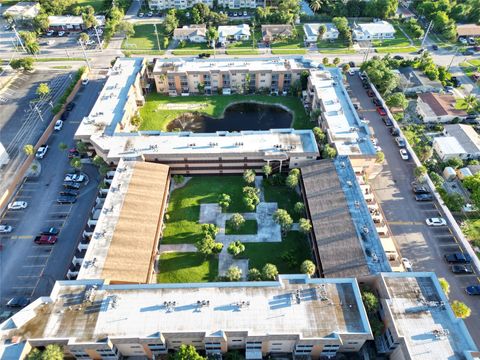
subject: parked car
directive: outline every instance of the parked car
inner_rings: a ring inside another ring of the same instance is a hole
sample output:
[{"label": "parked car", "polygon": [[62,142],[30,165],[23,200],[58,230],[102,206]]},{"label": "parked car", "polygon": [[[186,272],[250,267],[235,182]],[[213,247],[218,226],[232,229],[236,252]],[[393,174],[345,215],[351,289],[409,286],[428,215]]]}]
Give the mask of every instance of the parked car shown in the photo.
[{"label": "parked car", "polygon": [[393,59],[401,61],[402,60],[404,60],[404,57],[400,55],[397,55],[393,56]]},{"label": "parked car", "polygon": [[468,56],[475,55],[475,51],[472,49],[466,49],[463,53],[463,55]]},{"label": "parked car", "polygon": [[13,227],[9,225],[0,225],[0,234],[4,234],[11,233],[13,231]]},{"label": "parked car", "polygon": [[399,150],[401,158],[404,160],[409,160],[409,155],[406,149],[401,149]]},{"label": "parked car", "polygon": [[75,108],[75,103],[73,102],[69,102],[66,106],[66,110],[69,111],[73,110],[74,106]]},{"label": "parked car", "polygon": [[426,224],[429,226],[435,226],[433,227],[440,226],[446,226],[447,224],[446,220],[443,218],[436,217],[432,218],[427,218],[426,220]]},{"label": "parked car", "polygon": [[480,295],[480,285],[473,285],[466,287],[465,291],[466,291],[467,294],[473,296]]},{"label": "parked car", "polygon": [[434,51],[438,50],[438,45],[434,44],[433,46],[432,44],[432,50],[436,50]]},{"label": "parked car", "polygon": [[46,156],[47,150],[48,152],[49,146],[44,144],[42,144],[38,149],[35,156],[38,159],[42,159]]},{"label": "parked car", "polygon": [[60,230],[58,228],[52,227],[48,227],[43,229],[40,234],[43,235],[58,235]]},{"label": "parked car", "polygon": [[353,105],[354,109],[358,110],[359,108],[359,104],[354,103]]},{"label": "parked car", "polygon": [[386,116],[387,114],[384,108],[380,106],[378,106],[376,110],[377,110],[378,114],[381,116]]},{"label": "parked car", "polygon": [[71,174],[66,174],[64,178],[64,181],[67,182],[71,181],[76,182],[80,182],[80,183],[84,181],[85,179],[85,175],[81,174],[75,174],[69,173]]},{"label": "parked car", "polygon": [[404,147],[406,146],[406,142],[405,141],[402,137],[399,136],[395,138],[395,140],[398,146],[400,147]]},{"label": "parked car", "polygon": [[471,263],[471,259],[469,255],[459,252],[455,253],[447,254],[444,255],[444,259],[449,263],[456,264],[469,264]]},{"label": "parked car", "polygon": [[152,17],[153,16],[153,12],[151,11],[147,13],[147,15],[148,17]]},{"label": "parked car", "polygon": [[49,37],[54,35],[55,32],[53,30],[49,30],[44,34]]},{"label": "parked car", "polygon": [[451,86],[445,86],[445,92],[448,94],[453,94],[454,92],[454,88]]},{"label": "parked car", "polygon": [[6,310],[7,311],[3,311],[0,315],[0,323],[1,323],[6,320],[10,318],[14,313],[12,311]]},{"label": "parked car", "polygon": [[459,37],[458,40],[459,42],[465,45],[469,43],[468,42],[466,38],[464,37]]},{"label": "parked car", "polygon": [[9,300],[6,305],[9,307],[23,307],[27,306],[30,302],[30,298],[22,296],[16,296],[18,297],[14,297]]},{"label": "parked car", "polygon": [[67,110],[63,112],[61,116],[61,120],[66,121],[68,118],[70,113],[71,112]]},{"label": "parked car", "polygon": [[69,159],[80,156],[80,154],[76,148],[73,148],[69,149],[68,153],[68,157]]},{"label": "parked car", "polygon": [[247,11],[243,11],[243,16],[248,16],[248,15]]},{"label": "parked car", "polygon": [[77,199],[76,196],[74,196],[60,195],[57,199],[57,203],[62,204],[70,204],[75,203]]},{"label": "parked car", "polygon": [[389,127],[393,126],[393,123],[390,118],[386,117],[382,117],[382,120],[387,127]]},{"label": "parked car", "polygon": [[350,67],[355,67],[356,66],[355,63],[356,62],[350,61],[349,64]]},{"label": "parked car", "polygon": [[55,244],[56,243],[58,239],[56,235],[39,235],[35,237],[34,241],[36,244],[43,245]]},{"label": "parked car", "polygon": [[422,54],[427,50],[425,48],[421,48],[417,51],[418,54]]},{"label": "parked car", "polygon": [[60,190],[60,195],[71,196],[78,196],[80,192],[78,190],[70,189],[65,189],[61,191]]},{"label": "parked car", "polygon": [[349,69],[348,72],[349,75],[351,76],[355,75],[355,70],[351,69]]},{"label": "parked car", "polygon": [[430,194],[430,190],[423,186],[417,185],[413,185],[412,190],[414,193],[415,194]]},{"label": "parked car", "polygon": [[68,189],[72,189],[77,190],[80,188],[80,183],[71,181],[68,181],[63,183],[64,188]]},{"label": "parked car", "polygon": [[58,34],[59,37],[62,37],[66,34],[65,31],[59,31]]},{"label": "parked car", "polygon": [[430,194],[419,194],[415,195],[415,200],[418,201],[431,201],[433,200],[433,196]]},{"label": "parked car", "polygon": [[18,210],[27,208],[28,204],[26,201],[14,201],[8,204],[8,209],[13,210]]},{"label": "parked car", "polygon": [[472,37],[468,37],[467,40],[468,44],[471,45],[475,45],[476,43],[474,38]]},{"label": "parked car", "polygon": [[396,137],[400,135],[400,130],[397,128],[394,127],[390,128],[390,133],[391,135]]},{"label": "parked car", "polygon": [[138,15],[138,17],[143,18],[144,17],[144,13],[142,12],[141,11]]},{"label": "parked car", "polygon": [[451,268],[450,268],[453,273],[458,274],[469,274],[473,273],[471,266],[461,265],[452,265]]},{"label": "parked car", "polygon": [[370,97],[374,97],[375,95],[373,91],[371,90],[367,90],[367,95]]},{"label": "parked car", "polygon": [[410,272],[413,271],[412,265],[410,261],[406,258],[402,258],[401,260],[404,267],[406,271]]},{"label": "parked car", "polygon": [[375,98],[373,98],[372,101],[373,104],[377,106],[382,106],[382,105],[379,99]]},{"label": "parked car", "polygon": [[88,78],[84,78],[82,81],[82,85],[84,85],[84,86],[88,84],[89,83],[89,79]]},{"label": "parked car", "polygon": [[54,130],[56,131],[60,131],[62,129],[63,125],[63,121],[59,119],[60,120],[57,120],[54,126]]}]

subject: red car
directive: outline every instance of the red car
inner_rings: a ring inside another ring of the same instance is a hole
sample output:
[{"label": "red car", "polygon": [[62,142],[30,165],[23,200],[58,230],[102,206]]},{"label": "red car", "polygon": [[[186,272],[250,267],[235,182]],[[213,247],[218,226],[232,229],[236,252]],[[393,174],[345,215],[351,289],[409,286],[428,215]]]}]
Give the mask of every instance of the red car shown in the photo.
[{"label": "red car", "polygon": [[377,113],[378,111],[379,115],[384,116],[388,115],[387,114],[384,108],[382,107],[377,107]]},{"label": "red car", "polygon": [[34,242],[37,244],[41,244],[39,245],[45,244],[49,245],[50,244],[55,244],[57,241],[57,236],[53,235],[40,235],[35,237]]},{"label": "red car", "polygon": [[372,90],[367,90],[367,95],[370,97],[374,97],[375,94],[374,93]]},{"label": "red car", "polygon": [[69,149],[68,154],[68,158],[71,159],[75,157],[81,156],[80,155],[80,154],[76,148],[71,148],[73,149]]}]

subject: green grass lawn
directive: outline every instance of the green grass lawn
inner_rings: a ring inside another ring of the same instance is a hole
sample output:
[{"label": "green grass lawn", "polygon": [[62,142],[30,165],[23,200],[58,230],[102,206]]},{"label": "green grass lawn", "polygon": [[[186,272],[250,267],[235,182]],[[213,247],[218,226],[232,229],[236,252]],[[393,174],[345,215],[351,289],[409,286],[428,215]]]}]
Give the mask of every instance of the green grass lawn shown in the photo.
[{"label": "green grass lawn", "polygon": [[276,242],[266,243],[244,243],[245,247],[245,251],[240,256],[240,257],[249,259],[249,268],[256,268],[260,270],[267,263],[271,263],[277,266],[279,273],[284,274],[300,273],[300,266],[303,261],[307,259],[312,259],[312,254],[310,245],[305,235],[296,231],[290,231],[287,235],[280,243]]},{"label": "green grass lawn", "polygon": [[[154,33],[154,28],[153,24],[143,24],[139,25],[134,25],[135,35],[127,40],[125,39],[122,44],[122,49],[126,49],[134,51],[143,50],[160,50],[158,47],[156,36]],[[161,50],[162,48],[165,35],[161,24],[157,24],[158,38],[160,44]]]},{"label": "green grass lawn", "polygon": [[173,253],[164,253],[160,256],[159,271],[157,278],[157,283],[175,283],[198,282],[214,282],[218,274],[218,259],[214,258],[205,259],[203,255],[196,253],[186,252],[188,253]]},{"label": "green grass lawn", "polygon": [[349,54],[357,52],[352,48],[349,48],[346,44],[341,41],[337,40],[332,41],[326,40],[322,40],[317,42],[317,46],[318,50],[321,53],[338,54]]},{"label": "green grass lawn", "polygon": [[[267,95],[224,95],[176,97],[171,97],[155,93],[151,93],[147,95],[146,104],[141,108],[140,113],[143,121],[140,127],[141,130],[157,130],[166,131],[168,123],[187,111],[189,105],[201,103],[202,107],[195,110],[209,116],[216,117],[220,117],[227,106],[234,102],[249,101],[256,101],[268,104],[281,104],[289,108],[294,114],[294,118],[293,127],[297,129],[309,129],[313,127],[314,123],[310,121],[299,98],[287,96],[276,97]],[[169,110],[165,108],[169,104],[185,104],[185,110]]]},{"label": "green grass lawn", "polygon": [[257,234],[257,221],[255,220],[246,220],[244,224],[238,230],[233,227],[230,223],[231,222],[227,220],[226,224],[225,233],[227,235],[248,235]]},{"label": "green grass lawn", "polygon": [[226,54],[231,55],[255,55],[259,54],[259,52],[257,48],[253,48],[252,40],[247,40],[249,41],[238,41],[227,45]]},{"label": "green grass lawn", "polygon": [[208,47],[207,43],[200,43],[184,42],[183,45],[178,47],[174,50],[171,52],[175,55],[197,55],[201,53],[205,53],[212,54],[214,52],[212,48]]},{"label": "green grass lawn", "polygon": [[296,25],[297,35],[298,36],[294,37],[288,39],[275,41],[271,44],[272,52],[274,54],[273,50],[286,49],[292,50],[295,49],[301,49],[305,50],[304,47],[304,36],[303,25]]},{"label": "green grass lawn", "polygon": [[226,52],[227,55],[258,55],[260,54],[259,50],[255,49],[249,49],[251,50],[245,49],[227,49]]},{"label": "green grass lawn", "polygon": [[231,212],[247,212],[242,200],[242,188],[246,185],[241,176],[211,176],[207,177],[194,177],[183,187],[175,190],[172,194],[170,198],[167,211],[169,215],[163,235],[162,244],[177,244],[194,243],[201,239],[201,225],[198,223],[200,211],[200,204],[205,203],[216,203],[220,194],[225,193],[230,195],[232,201],[228,211]]},{"label": "green grass lawn", "polygon": [[463,232],[468,239],[473,242],[474,245],[480,247],[480,219],[478,218],[473,218],[471,219],[466,219],[463,224],[462,229]]},{"label": "green grass lawn", "polygon": [[473,74],[480,72],[480,60],[474,59],[472,59],[467,61],[459,64],[463,71],[467,76],[472,77]]},{"label": "green grass lawn", "polygon": [[385,47],[375,48],[375,51],[378,53],[412,53],[417,51],[419,49],[418,48],[410,46],[406,46],[408,47]]},{"label": "green grass lawn", "polygon": [[396,30],[395,37],[394,39],[376,40],[372,41],[372,44],[375,49],[377,53],[406,53],[415,52],[421,41],[412,39],[415,46],[412,46],[409,40],[401,30],[398,24],[395,24],[394,26]]},{"label": "green grass lawn", "polygon": [[76,0],[74,3],[79,6],[88,6],[88,5],[92,6],[95,10],[96,13],[100,12],[104,10],[104,1],[102,0]]},{"label": "green grass lawn", "polygon": [[298,54],[306,54],[308,50],[304,49],[272,49],[271,52],[274,55],[281,55]]},{"label": "green grass lawn", "polygon": [[263,182],[264,194],[266,202],[278,202],[278,208],[287,210],[287,211],[291,216],[294,221],[298,221],[301,216],[293,211],[294,205],[297,202],[303,202],[299,194],[295,191],[291,189],[284,185],[280,186],[271,185],[268,181],[264,180]]}]

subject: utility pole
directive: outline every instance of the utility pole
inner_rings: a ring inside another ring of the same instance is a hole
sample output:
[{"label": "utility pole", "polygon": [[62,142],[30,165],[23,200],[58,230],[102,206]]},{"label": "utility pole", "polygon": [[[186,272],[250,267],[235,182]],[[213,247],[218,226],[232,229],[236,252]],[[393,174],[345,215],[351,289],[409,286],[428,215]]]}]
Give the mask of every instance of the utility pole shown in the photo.
[{"label": "utility pole", "polygon": [[80,43],[80,44],[84,55],[85,61],[89,70],[91,70],[91,67],[88,60],[85,50],[83,42],[80,40],[77,41]]},{"label": "utility pole", "polygon": [[14,25],[12,25],[12,28],[15,34],[17,39],[19,42],[21,46],[24,51],[24,52],[28,53],[25,47],[21,38],[16,29],[16,26]]},{"label": "utility pole", "polygon": [[100,39],[98,32],[97,26],[95,25],[94,27],[97,39],[98,45],[99,43],[100,51],[103,52],[103,47],[101,42]]},{"label": "utility pole", "polygon": [[35,105],[34,108],[37,112],[42,122],[44,122],[44,120],[40,110],[39,110],[37,105]]},{"label": "utility pole", "polygon": [[455,50],[451,60],[447,68],[447,70],[448,72],[457,54],[458,48],[459,47],[455,47]]},{"label": "utility pole", "polygon": [[433,24],[433,19],[432,22],[431,20],[427,29],[421,44],[421,48],[423,48],[425,42],[428,36],[429,31],[430,31]]},{"label": "utility pole", "polygon": [[154,33],[156,36],[158,50],[160,51],[161,49],[159,41],[158,33],[157,28],[155,23],[153,24],[154,28]]}]

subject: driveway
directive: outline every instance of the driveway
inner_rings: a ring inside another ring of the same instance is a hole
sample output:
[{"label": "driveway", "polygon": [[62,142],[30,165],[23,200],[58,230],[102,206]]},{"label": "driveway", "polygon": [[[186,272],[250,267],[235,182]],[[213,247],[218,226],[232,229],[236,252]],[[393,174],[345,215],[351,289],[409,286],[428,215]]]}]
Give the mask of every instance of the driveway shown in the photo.
[{"label": "driveway", "polygon": [[448,227],[429,228],[425,224],[425,219],[429,217],[443,216],[434,202],[415,202],[411,187],[413,179],[414,162],[401,160],[399,149],[393,138],[377,113],[371,100],[363,89],[358,74],[347,78],[350,85],[349,92],[353,102],[360,104],[359,114],[369,120],[372,128],[385,155],[385,161],[382,172],[371,182],[376,197],[382,208],[394,238],[401,252],[401,256],[408,258],[412,262],[414,271],[433,271],[440,277],[446,278],[450,285],[450,299],[464,301],[472,310],[472,315],[465,321],[470,332],[478,346],[480,342],[480,324],[478,320],[480,313],[480,304],[477,298],[466,295],[465,290],[466,286],[479,283],[477,274],[469,275],[453,275],[443,258],[444,254],[462,250]]},{"label": "driveway", "polygon": [[[98,188],[98,171],[91,165],[85,165],[82,170],[89,178],[82,186],[77,202],[71,205],[61,205],[56,203],[57,196],[62,187],[63,175],[70,170],[69,162],[66,152],[59,150],[58,146],[62,141],[70,147],[74,145],[73,136],[82,118],[89,113],[103,84],[103,80],[91,80],[89,84],[78,93],[75,99],[76,105],[60,132],[53,134],[47,142],[50,148],[44,159],[40,160],[41,172],[39,177],[26,179],[15,196],[15,200],[23,200],[28,202],[27,210],[7,211],[1,215],[1,223],[15,227],[12,233],[0,236],[0,242],[3,248],[0,252],[0,310],[12,296],[28,296],[33,300],[39,296],[49,295],[55,281],[64,279],[94,202]],[[60,229],[58,242],[54,245],[37,245],[32,242],[34,238],[44,227],[55,226]]]}]

